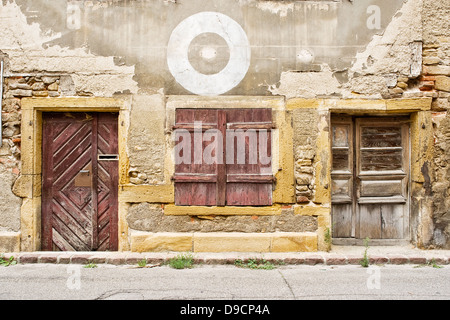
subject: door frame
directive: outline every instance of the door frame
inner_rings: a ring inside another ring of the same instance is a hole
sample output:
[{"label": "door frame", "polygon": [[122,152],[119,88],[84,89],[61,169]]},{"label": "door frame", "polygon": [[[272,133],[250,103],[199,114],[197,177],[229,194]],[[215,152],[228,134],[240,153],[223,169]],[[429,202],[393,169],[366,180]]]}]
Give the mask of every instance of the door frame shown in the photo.
[{"label": "door frame", "polygon": [[[404,175],[405,183],[402,187],[402,192],[404,195],[404,200],[392,200],[387,203],[404,202],[404,215],[402,221],[403,227],[402,232],[404,237],[400,239],[371,239],[371,243],[375,243],[379,245],[386,245],[407,243],[411,241],[410,222],[410,216],[411,164],[411,130],[410,126],[411,120],[409,115],[391,114],[393,115],[363,115],[333,114],[330,118],[330,129],[333,125],[348,126],[348,140],[349,164],[350,172],[339,171],[333,172],[331,169],[331,178],[332,182],[334,177],[337,179],[349,179],[349,194],[345,196],[340,196],[335,200],[334,204],[346,204],[350,205],[352,210],[351,217],[351,236],[347,238],[333,237],[333,243],[346,245],[351,244],[364,244],[364,239],[360,237],[360,230],[361,216],[359,204],[361,188],[360,182],[361,167],[360,156],[358,151],[360,147],[360,131],[362,126],[370,124],[372,126],[387,126],[391,123],[398,124],[402,131],[403,158],[402,165],[405,171],[404,173],[396,172],[392,173],[386,172],[378,174],[376,180],[383,176],[389,180],[393,176],[400,176]],[[371,199],[365,204],[384,204],[379,200]],[[332,201],[331,217],[333,221],[333,199]],[[368,178],[373,175],[370,174],[363,177]],[[334,153],[330,151],[331,158]],[[332,147],[332,141],[329,146]]]},{"label": "door frame", "polygon": [[[408,238],[403,240],[399,239],[387,240],[389,239],[374,239],[370,241],[370,245],[406,245],[412,243],[419,247],[422,247],[422,242],[426,238],[432,218],[431,177],[431,168],[433,156],[433,127],[431,113],[431,104],[429,100],[425,99],[418,99],[414,100],[387,100],[386,105],[393,104],[389,111],[382,108],[374,108],[369,112],[363,110],[359,110],[352,103],[349,108],[344,101],[342,106],[338,104],[329,108],[329,123],[331,128],[331,115],[341,115],[361,117],[366,116],[394,116],[405,115],[409,116],[409,148],[410,152],[409,175],[409,189],[407,201],[409,202],[409,225],[407,233]],[[332,245],[364,245],[364,239],[346,238],[337,238],[332,236]],[[331,156],[331,136],[330,134],[327,149]],[[329,163],[330,181],[331,186],[331,160]],[[375,105],[378,100],[371,102]],[[331,205],[331,191],[330,193],[330,207]]]},{"label": "door frame", "polygon": [[[126,152],[126,133],[131,103],[127,99],[111,98],[23,98],[22,103],[22,121],[21,125],[22,139],[22,169],[19,177],[15,184],[16,193],[24,199],[21,208],[21,238],[20,251],[41,251],[41,212],[42,164],[42,112],[114,112],[118,113],[119,174],[119,186],[126,181],[128,160]],[[126,213],[119,200],[118,221],[118,251],[127,250],[128,244],[128,228],[125,217]]]}]

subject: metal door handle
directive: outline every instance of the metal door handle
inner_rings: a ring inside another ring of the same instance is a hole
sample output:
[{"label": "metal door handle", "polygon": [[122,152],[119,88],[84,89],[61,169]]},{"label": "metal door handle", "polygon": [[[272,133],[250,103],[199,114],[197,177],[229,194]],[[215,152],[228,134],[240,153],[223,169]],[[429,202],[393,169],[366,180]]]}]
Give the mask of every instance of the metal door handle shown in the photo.
[{"label": "metal door handle", "polygon": [[91,171],[89,170],[80,170],[79,174],[80,173],[88,173]]}]

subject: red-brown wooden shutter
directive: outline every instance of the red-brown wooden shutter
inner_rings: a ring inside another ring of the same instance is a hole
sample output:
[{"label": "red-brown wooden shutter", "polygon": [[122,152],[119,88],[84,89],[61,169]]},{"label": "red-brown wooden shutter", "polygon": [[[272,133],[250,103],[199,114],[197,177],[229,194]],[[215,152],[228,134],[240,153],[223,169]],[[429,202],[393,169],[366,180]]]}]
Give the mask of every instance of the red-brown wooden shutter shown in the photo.
[{"label": "red-brown wooden shutter", "polygon": [[[219,206],[230,205],[239,206],[254,205],[259,206],[272,204],[272,185],[273,181],[271,161],[271,142],[272,116],[271,109],[229,109],[225,110],[211,109],[178,109],[176,113],[175,129],[175,139],[177,146],[175,157],[184,158],[175,164],[175,205],[192,205]],[[203,155],[206,150],[216,150],[210,154],[217,157],[213,163],[205,163]],[[210,133],[219,131],[220,135],[216,136]],[[203,140],[203,136],[209,132],[209,136]],[[221,140],[216,141],[216,137],[221,137]]]},{"label": "red-brown wooden shutter", "polygon": [[[272,184],[273,178],[271,160],[271,143],[272,113],[271,109],[231,109],[227,111],[226,168],[226,204],[234,206],[259,206],[272,204]],[[245,151],[238,145],[244,142],[245,137]],[[241,160],[238,155],[239,149],[241,149]],[[231,142],[235,146],[230,146]],[[239,137],[240,133],[244,136]],[[245,161],[242,160],[245,156]]]},{"label": "red-brown wooden shutter", "polygon": [[[218,205],[217,198],[217,163],[209,164],[205,163],[201,157],[204,150],[210,143],[204,142],[195,144],[195,139],[200,135],[201,139],[206,130],[211,129],[217,129],[218,119],[218,110],[206,109],[199,110],[193,109],[178,109],[176,113],[175,136],[176,141],[181,150],[175,157],[186,158],[186,152],[190,153],[187,160],[175,165],[175,205],[202,205],[211,206]],[[196,131],[194,127],[196,122],[201,124],[201,131]],[[188,131],[190,135],[186,137]],[[198,162],[200,157],[201,163]]]}]

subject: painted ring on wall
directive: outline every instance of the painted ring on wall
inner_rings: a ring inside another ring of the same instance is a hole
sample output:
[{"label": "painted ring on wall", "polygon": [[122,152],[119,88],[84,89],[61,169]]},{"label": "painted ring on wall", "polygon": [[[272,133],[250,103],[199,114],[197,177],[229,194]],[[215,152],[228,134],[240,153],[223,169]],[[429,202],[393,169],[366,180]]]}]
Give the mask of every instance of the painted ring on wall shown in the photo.
[{"label": "painted ring on wall", "polygon": [[[192,93],[200,95],[219,95],[225,93],[238,85],[246,75],[250,65],[251,51],[246,33],[238,23],[226,15],[216,12],[202,12],[191,16],[182,21],[173,31],[169,40],[167,51],[167,61],[169,69],[171,73],[179,84]],[[215,33],[225,40],[229,49],[229,60],[227,64],[220,72],[213,74],[203,74],[194,69],[189,60],[189,47],[191,42],[198,36],[205,33]]]}]

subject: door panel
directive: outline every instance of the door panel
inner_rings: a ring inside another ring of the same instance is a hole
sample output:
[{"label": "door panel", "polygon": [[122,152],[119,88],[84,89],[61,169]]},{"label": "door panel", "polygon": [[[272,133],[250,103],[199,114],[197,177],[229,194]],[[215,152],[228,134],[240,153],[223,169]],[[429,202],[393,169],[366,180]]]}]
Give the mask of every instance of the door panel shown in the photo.
[{"label": "door panel", "polygon": [[118,237],[117,232],[117,219],[118,165],[117,161],[97,161],[99,154],[118,154],[117,131],[117,114],[63,113],[43,113],[42,172],[43,179],[42,198],[42,250],[80,251],[101,250],[117,250]]},{"label": "door panel", "polygon": [[394,118],[374,117],[361,118],[346,116],[337,116],[332,118],[332,154],[333,158],[332,177],[333,236],[337,238],[376,239],[406,239],[409,235],[409,205],[408,196],[409,174],[409,129],[407,123],[407,118],[399,117]]}]

